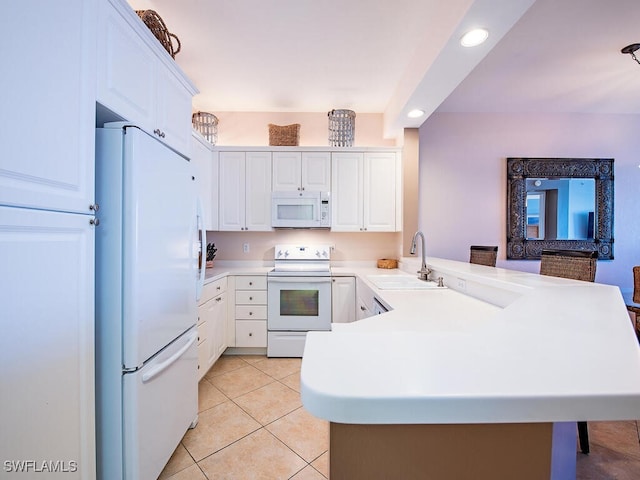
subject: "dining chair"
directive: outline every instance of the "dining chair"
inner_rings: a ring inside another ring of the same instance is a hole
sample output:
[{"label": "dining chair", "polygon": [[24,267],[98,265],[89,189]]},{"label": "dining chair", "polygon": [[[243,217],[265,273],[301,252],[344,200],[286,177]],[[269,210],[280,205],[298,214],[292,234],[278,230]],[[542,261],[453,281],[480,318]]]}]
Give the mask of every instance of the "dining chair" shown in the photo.
[{"label": "dining chair", "polygon": [[633,272],[634,286],[633,293],[631,299],[628,299],[625,295],[626,305],[629,312],[633,314],[634,320],[634,330],[639,340],[640,340],[639,320],[638,316],[640,315],[640,266],[634,266],[632,270]]},{"label": "dining chair", "polygon": [[469,262],[475,264],[490,266],[495,267],[496,263],[497,256],[498,246],[482,246],[472,245],[470,248],[470,257]]},{"label": "dining chair", "polygon": [[[597,261],[597,251],[575,250],[550,250],[543,250],[541,255],[540,274],[544,275],[591,282],[595,280]],[[580,448],[583,454],[589,454],[588,426],[586,421],[579,421],[577,424]]]}]

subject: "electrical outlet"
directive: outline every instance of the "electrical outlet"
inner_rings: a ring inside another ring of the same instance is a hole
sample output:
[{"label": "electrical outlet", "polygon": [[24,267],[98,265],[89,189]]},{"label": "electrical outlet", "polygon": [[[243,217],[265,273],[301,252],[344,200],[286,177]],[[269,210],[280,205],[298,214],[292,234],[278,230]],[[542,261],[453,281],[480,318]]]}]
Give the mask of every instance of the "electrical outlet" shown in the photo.
[{"label": "electrical outlet", "polygon": [[457,278],[456,281],[456,290],[464,292],[465,290],[466,292],[466,281],[465,279]]},{"label": "electrical outlet", "polygon": [[243,246],[243,252],[245,253],[249,253],[250,249],[250,247],[249,243],[244,243]]}]

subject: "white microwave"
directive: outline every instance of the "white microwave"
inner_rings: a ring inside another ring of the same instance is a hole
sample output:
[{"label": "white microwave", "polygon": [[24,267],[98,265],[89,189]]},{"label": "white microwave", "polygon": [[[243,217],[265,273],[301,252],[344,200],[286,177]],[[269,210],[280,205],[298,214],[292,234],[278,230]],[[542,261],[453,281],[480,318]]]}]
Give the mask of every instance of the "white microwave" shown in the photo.
[{"label": "white microwave", "polygon": [[272,227],[279,228],[329,228],[331,225],[331,220],[330,213],[331,209],[330,202],[330,192],[310,191],[277,191],[272,193]]}]

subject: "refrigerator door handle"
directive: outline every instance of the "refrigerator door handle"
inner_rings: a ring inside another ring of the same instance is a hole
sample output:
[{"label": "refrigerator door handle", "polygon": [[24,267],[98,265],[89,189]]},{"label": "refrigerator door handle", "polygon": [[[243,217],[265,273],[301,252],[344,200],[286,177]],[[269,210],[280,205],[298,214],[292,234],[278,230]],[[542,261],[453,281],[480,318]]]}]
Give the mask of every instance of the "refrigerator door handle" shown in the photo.
[{"label": "refrigerator door handle", "polygon": [[156,366],[142,376],[142,382],[145,383],[152,380],[161,373],[167,369],[173,364],[195,343],[197,339],[197,335],[193,332],[191,340],[177,352],[172,356],[166,360]]},{"label": "refrigerator door handle", "polygon": [[196,289],[196,301],[200,300],[204,284],[205,277],[206,253],[206,232],[204,229],[203,214],[203,210],[200,198],[197,198],[197,227],[199,238],[199,245],[200,253],[199,257],[200,261],[198,266],[199,270],[199,276]]}]

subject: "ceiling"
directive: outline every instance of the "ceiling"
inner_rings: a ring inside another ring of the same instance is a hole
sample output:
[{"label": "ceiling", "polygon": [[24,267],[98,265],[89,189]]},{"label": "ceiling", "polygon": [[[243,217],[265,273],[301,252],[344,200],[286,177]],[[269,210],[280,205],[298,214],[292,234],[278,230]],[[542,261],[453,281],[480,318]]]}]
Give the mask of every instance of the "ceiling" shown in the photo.
[{"label": "ceiling", "polygon": [[[385,135],[392,136],[404,127],[418,127],[432,112],[551,112],[640,113],[640,66],[619,50],[626,45],[640,41],[640,6],[637,0],[413,0],[241,0],[127,0],[134,9],[155,9],[183,45],[175,60],[201,91],[194,99],[194,109],[215,112],[232,111],[325,112],[334,108],[348,108],[360,113],[384,113]],[[489,40],[479,48],[460,47],[459,39],[464,32],[479,25],[490,30]],[[427,112],[421,119],[408,119],[406,113],[416,107]]]}]

